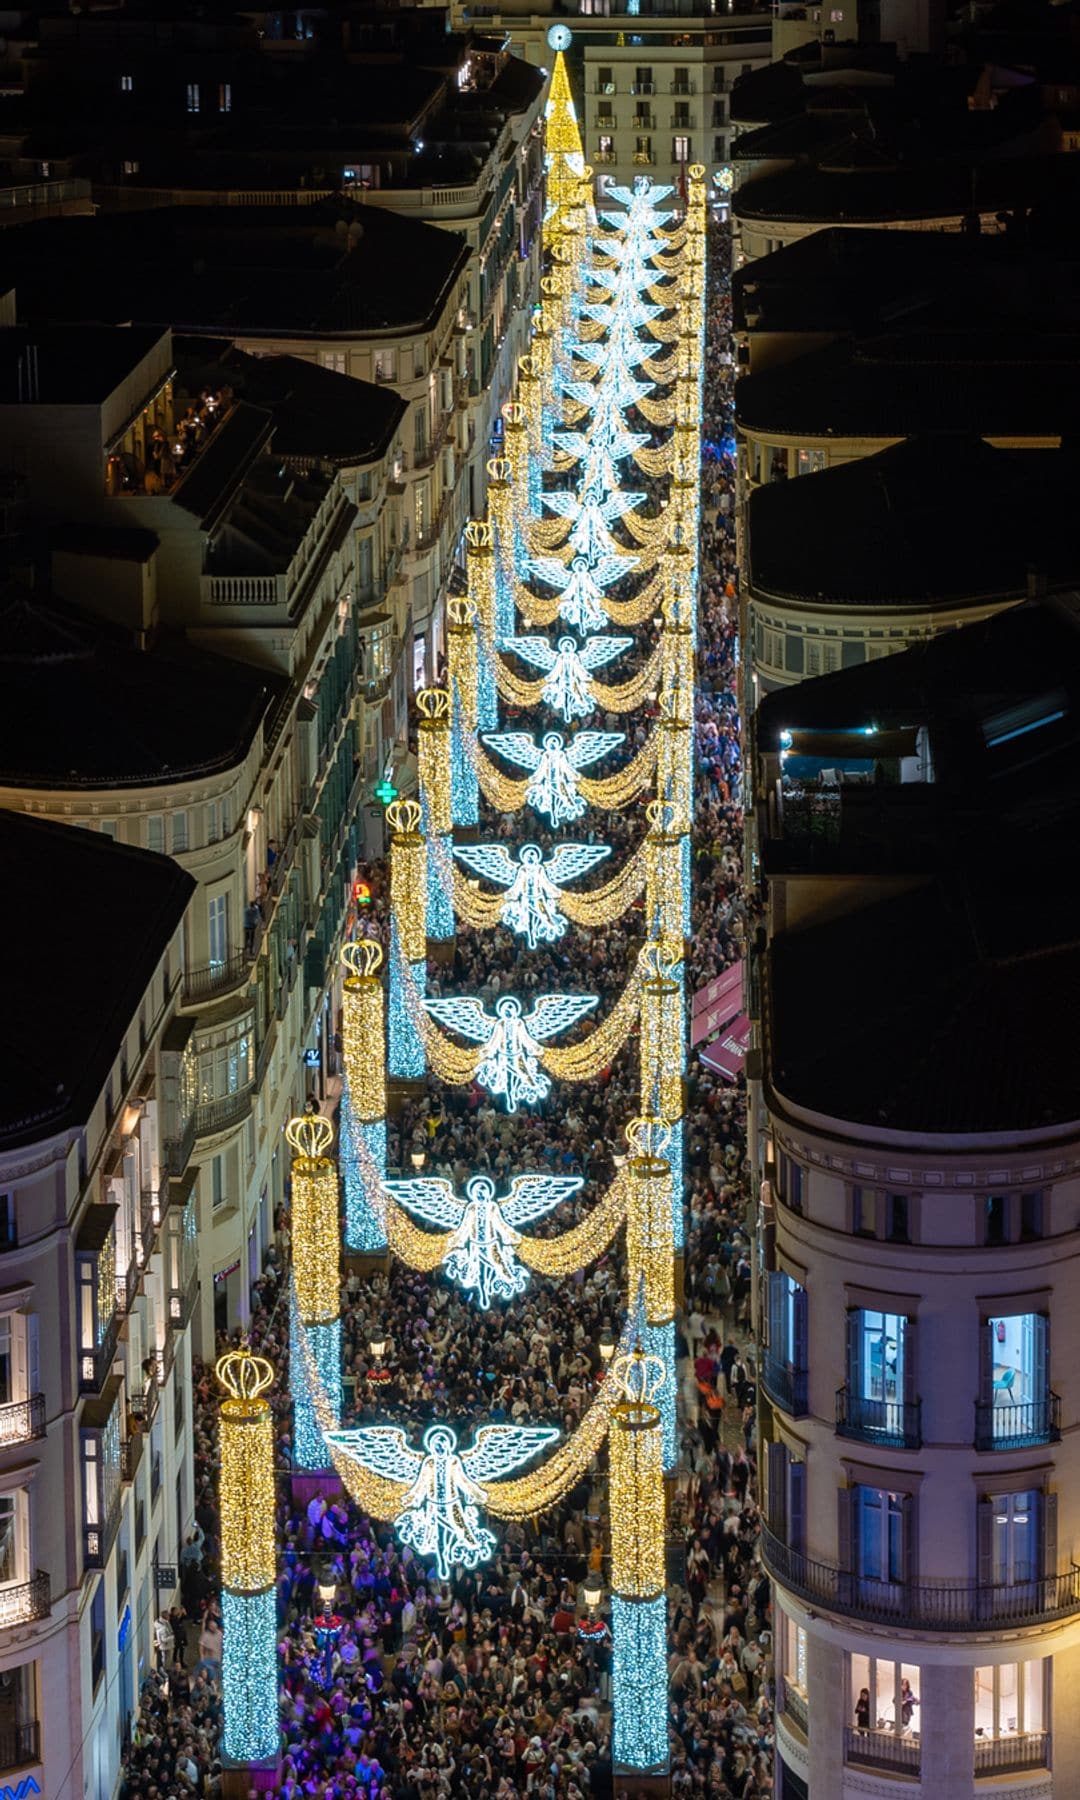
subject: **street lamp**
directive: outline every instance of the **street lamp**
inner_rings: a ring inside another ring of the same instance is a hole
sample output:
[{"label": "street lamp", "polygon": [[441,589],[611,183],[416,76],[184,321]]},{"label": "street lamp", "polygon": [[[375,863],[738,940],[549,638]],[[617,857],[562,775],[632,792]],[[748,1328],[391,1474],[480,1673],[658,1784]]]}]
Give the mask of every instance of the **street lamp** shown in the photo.
[{"label": "street lamp", "polygon": [[608,1364],[614,1354],[615,1348],[615,1341],[609,1329],[605,1327],[598,1338],[598,1350],[603,1363]]},{"label": "street lamp", "polygon": [[592,1571],[587,1576],[583,1585],[582,1592],[583,1600],[591,1618],[599,1606],[602,1598],[603,1592],[602,1580],[598,1572]]},{"label": "street lamp", "polygon": [[426,1153],[422,1150],[412,1150],[410,1159],[413,1167],[417,1172],[422,1170],[426,1161]]},{"label": "street lamp", "polygon": [[387,1382],[391,1379],[390,1373],[384,1366],[384,1360],[387,1348],[387,1339],[385,1333],[375,1331],[369,1340],[369,1347],[373,1364],[368,1373],[369,1381],[379,1384]]}]

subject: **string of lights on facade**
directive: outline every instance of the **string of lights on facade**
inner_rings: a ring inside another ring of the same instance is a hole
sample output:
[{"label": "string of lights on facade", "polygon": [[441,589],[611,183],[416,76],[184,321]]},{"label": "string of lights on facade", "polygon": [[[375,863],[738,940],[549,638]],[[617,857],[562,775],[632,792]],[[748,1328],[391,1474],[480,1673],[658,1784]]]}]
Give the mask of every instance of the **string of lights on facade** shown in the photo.
[{"label": "string of lights on facade", "polygon": [[[446,1579],[497,1554],[501,1521],[531,1518],[557,1505],[592,1469],[606,1439],[614,1763],[628,1773],[665,1773],[668,1761],[665,1568],[666,1480],[676,1459],[675,1328],[683,1229],[684,942],[690,918],[689,853],[705,225],[703,170],[691,168],[684,198],[643,179],[594,203],[563,56],[570,32],[557,25],[547,122],[546,267],[533,337],[489,472],[488,511],[465,532],[466,593],[450,602],[445,681],[418,694],[417,795],[388,806],[390,914],[389,950],[364,937],[343,948],[344,1084],[335,1157],[332,1126],[319,1116],[292,1121],[291,1389],[297,1469],[334,1469],[353,1498]],[[340,1303],[342,1249],[440,1273],[476,1309],[511,1308],[535,1275],[568,1280],[616,1245],[625,1273],[618,1345],[595,1400],[569,1435],[559,1423],[433,1422],[420,1434],[392,1413],[355,1429],[343,1424]],[[567,1229],[536,1237],[526,1229],[578,1195],[583,1178],[521,1172],[498,1181],[478,1170],[462,1182],[387,1167],[387,1115],[420,1079],[478,1084],[509,1113],[550,1102],[554,1084],[594,1081],[620,1055],[639,1064],[639,1116],[624,1123],[627,1147],[606,1190]],[[266,1762],[277,1746],[270,1366],[239,1351],[217,1366],[229,1396],[222,1408],[225,1749],[235,1763]],[[513,932],[523,955],[623,917],[637,906],[645,934],[611,1008],[596,1022],[597,993],[428,994],[428,956],[458,930]],[[634,808],[642,816],[641,838],[620,864],[601,836],[605,814]],[[625,733],[580,727],[597,708],[631,718],[647,706],[653,722],[631,756]],[[501,703],[523,715],[506,728]]]}]

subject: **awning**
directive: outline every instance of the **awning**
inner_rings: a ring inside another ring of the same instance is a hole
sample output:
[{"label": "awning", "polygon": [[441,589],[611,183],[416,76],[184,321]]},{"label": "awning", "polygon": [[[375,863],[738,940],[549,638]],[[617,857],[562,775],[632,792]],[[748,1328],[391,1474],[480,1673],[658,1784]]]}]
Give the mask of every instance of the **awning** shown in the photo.
[{"label": "awning", "polygon": [[699,1052],[700,1061],[704,1066],[730,1080],[734,1081],[742,1071],[750,1041],[751,1025],[748,1016],[743,1013],[738,1016],[722,1033]]},{"label": "awning", "polygon": [[740,958],[720,975],[698,990],[693,997],[691,1007],[691,1044],[694,1045],[714,1035],[744,1009],[744,960]]}]

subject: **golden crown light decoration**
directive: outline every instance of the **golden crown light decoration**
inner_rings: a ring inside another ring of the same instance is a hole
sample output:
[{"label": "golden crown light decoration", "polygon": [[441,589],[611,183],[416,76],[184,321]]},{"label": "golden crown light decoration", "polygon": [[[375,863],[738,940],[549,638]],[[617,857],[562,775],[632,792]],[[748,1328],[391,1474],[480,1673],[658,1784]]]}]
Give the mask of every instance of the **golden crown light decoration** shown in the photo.
[{"label": "golden crown light decoration", "polygon": [[415,800],[392,801],[385,814],[391,830],[390,856],[391,936],[389,997],[388,1072],[393,1079],[417,1080],[423,1076],[426,1067],[423,1046],[406,996],[411,989],[422,997],[426,989],[427,923],[427,845],[421,830],[421,807]]},{"label": "golden crown light decoration", "polygon": [[416,697],[420,717],[418,729],[418,780],[423,830],[427,848],[426,897],[426,935],[432,941],[446,941],[454,936],[454,917],[449,884],[441,872],[448,859],[452,827],[452,790],[451,695],[448,688],[429,687],[419,691]]},{"label": "golden crown light decoration", "polygon": [[498,720],[497,698],[492,660],[496,627],[496,573],[493,526],[489,520],[471,520],[465,527],[467,593],[475,610],[478,650],[476,718],[478,730],[493,730]]},{"label": "golden crown light decoration", "polygon": [[476,826],[479,816],[477,775],[465,746],[474,738],[478,722],[478,655],[477,610],[474,602],[465,595],[448,600],[447,653],[447,684],[450,696],[450,809],[453,825]]},{"label": "golden crown light decoration", "polygon": [[[344,944],[339,957],[346,972],[342,986],[343,1043],[345,1077],[340,1114],[339,1156],[345,1201],[345,1245],[350,1251],[378,1255],[386,1250],[386,1235],[380,1215],[378,1178],[386,1171],[386,1052],[385,996],[381,975],[383,951],[376,939],[364,938]],[[365,1165],[375,1171],[375,1180],[365,1176]]]},{"label": "golden crown light decoration", "polygon": [[276,1764],[279,1744],[278,1730],[274,1449],[271,1408],[266,1396],[275,1379],[271,1363],[242,1348],[231,1351],[216,1364],[216,1376],[227,1396],[220,1408],[219,1500],[221,1517],[223,1754],[229,1763],[264,1768]]},{"label": "golden crown light decoration", "polygon": [[340,1292],[341,1287],[338,1168],[329,1155],[334,1133],[332,1122],[318,1113],[291,1119],[285,1127],[286,1140],[292,1150],[291,1190],[292,1287],[290,1297],[290,1384],[293,1400],[293,1458],[296,1469],[310,1471],[329,1467],[329,1458],[316,1416],[299,1344],[302,1327],[333,1417],[340,1418],[342,1399]]}]

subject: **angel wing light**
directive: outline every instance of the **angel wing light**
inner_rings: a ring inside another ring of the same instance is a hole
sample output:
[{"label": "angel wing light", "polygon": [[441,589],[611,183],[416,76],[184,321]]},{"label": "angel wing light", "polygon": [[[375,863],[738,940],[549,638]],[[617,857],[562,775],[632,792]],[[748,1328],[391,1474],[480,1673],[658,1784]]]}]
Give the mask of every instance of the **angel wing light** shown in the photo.
[{"label": "angel wing light", "polygon": [[451,1426],[437,1422],[424,1432],[422,1453],[411,1448],[400,1426],[369,1427],[327,1433],[328,1442],[365,1470],[396,1482],[410,1484],[394,1523],[398,1538],[423,1558],[433,1558],[440,1580],[447,1581],[454,1566],[473,1568],[490,1557],[496,1548],[496,1537],[480,1523],[479,1510],[486,1500],[488,1486],[520,1467],[560,1435],[555,1427],[486,1424],[478,1430],[472,1449],[460,1454],[457,1435]]},{"label": "angel wing light", "polygon": [[541,942],[553,942],[564,936],[567,926],[560,907],[562,885],[584,874],[611,853],[606,845],[559,845],[545,864],[542,850],[535,843],[521,846],[516,864],[502,845],[455,846],[454,853],[468,868],[506,890],[500,913],[501,921],[513,932],[524,937],[532,950]]},{"label": "angel wing light", "polygon": [[521,1000],[509,995],[499,998],[492,1016],[477,997],[461,996],[423,1001],[426,1011],[440,1023],[483,1046],[483,1055],[476,1072],[477,1083],[505,1100],[508,1112],[515,1112],[521,1103],[532,1104],[548,1096],[551,1080],[539,1063],[540,1043],[570,1027],[598,1005],[598,995],[549,995],[538,998],[528,1016],[523,1015]]},{"label": "angel wing light", "polygon": [[496,1199],[494,1182],[483,1174],[467,1180],[464,1200],[455,1194],[450,1183],[439,1177],[386,1180],[386,1191],[425,1222],[452,1234],[442,1265],[447,1276],[467,1292],[475,1294],[477,1306],[486,1311],[495,1300],[510,1300],[526,1288],[530,1274],[517,1260],[515,1251],[522,1238],[518,1227],[540,1217],[581,1188],[582,1177],[538,1175],[515,1176],[505,1199]]},{"label": "angel wing light", "polygon": [[525,794],[527,803],[548,818],[553,828],[580,817],[586,810],[586,802],[579,790],[578,773],[605,755],[623,741],[624,733],[581,731],[567,745],[561,733],[545,733],[539,746],[523,732],[484,733],[482,740],[511,761],[530,772]]}]

